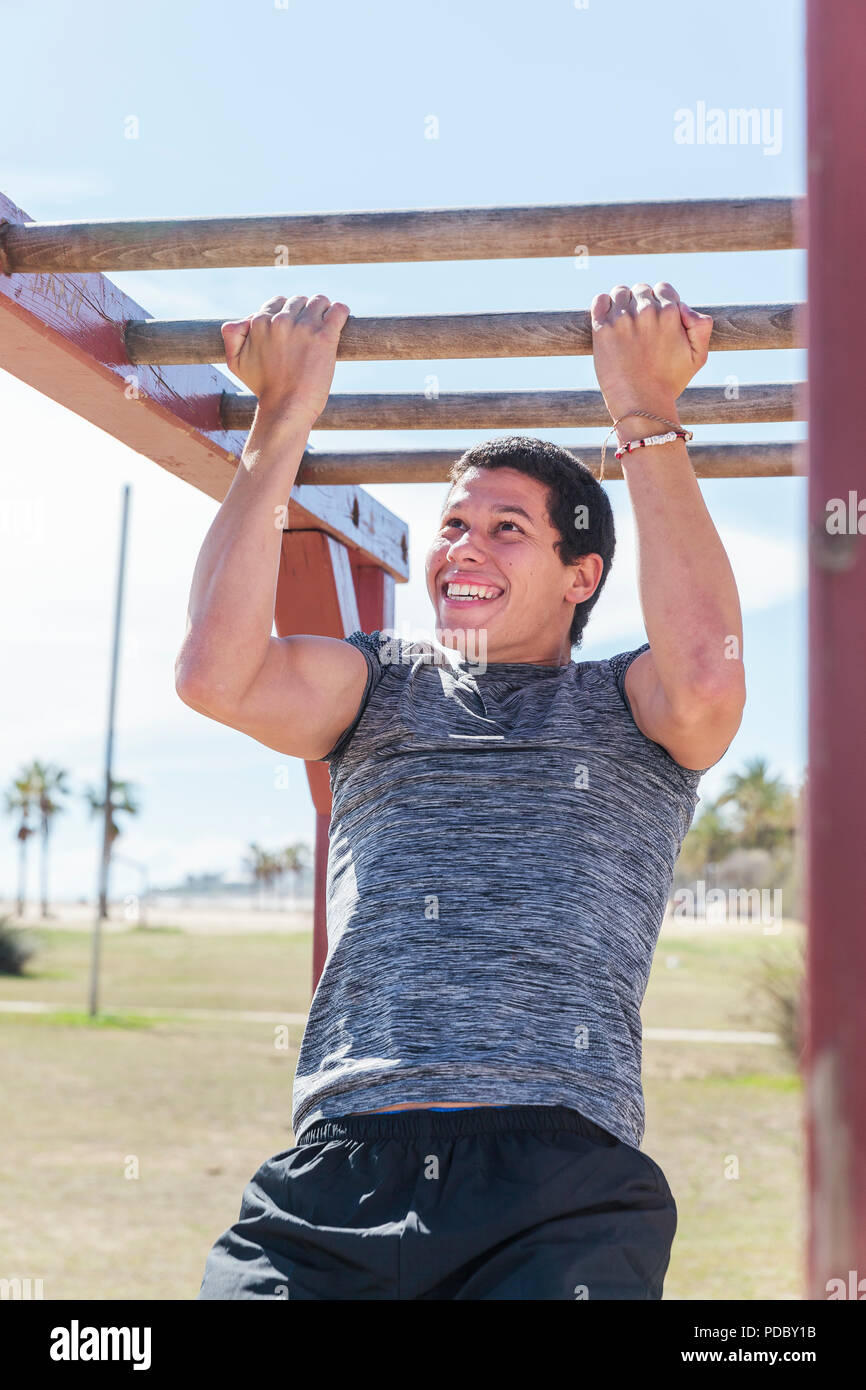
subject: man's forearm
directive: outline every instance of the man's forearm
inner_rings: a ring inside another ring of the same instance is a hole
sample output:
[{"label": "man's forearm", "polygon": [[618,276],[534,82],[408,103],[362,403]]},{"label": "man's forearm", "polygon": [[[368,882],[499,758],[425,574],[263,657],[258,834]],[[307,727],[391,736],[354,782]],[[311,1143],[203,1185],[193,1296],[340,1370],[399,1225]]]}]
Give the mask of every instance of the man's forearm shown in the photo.
[{"label": "man's forearm", "polygon": [[[687,708],[693,697],[723,691],[742,680],[742,620],[738,594],[730,562],[703,499],[684,441],[635,450],[621,460],[636,523],[638,584],[644,621],[657,675],[672,708]],[[622,441],[668,431],[666,425],[645,417],[633,417],[618,430]],[[664,407],[650,407],[669,420],[678,420],[674,402]]]},{"label": "man's forearm", "polygon": [[286,506],[299,469],[310,427],[306,420],[275,408],[264,413],[259,405],[234,478],[201,546],[191,585],[186,632],[176,663],[176,683],[190,691],[205,691],[217,703],[228,705],[246,691],[265,659],[272,630],[283,526]]}]

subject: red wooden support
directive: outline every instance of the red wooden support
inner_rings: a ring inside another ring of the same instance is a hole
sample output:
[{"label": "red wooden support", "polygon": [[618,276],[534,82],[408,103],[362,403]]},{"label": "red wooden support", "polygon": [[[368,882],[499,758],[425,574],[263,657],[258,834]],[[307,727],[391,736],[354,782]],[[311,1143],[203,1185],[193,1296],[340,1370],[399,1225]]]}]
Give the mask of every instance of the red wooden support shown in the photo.
[{"label": "red wooden support", "polygon": [[[373,631],[393,626],[394,580],[382,567],[366,563],[360,551],[351,551],[320,531],[288,531],[284,532],[275,606],[275,624],[278,636],[307,633],[343,638],[355,630]],[[313,991],[317,985],[327,954],[326,886],[331,802],[329,766],[321,762],[305,763],[316,815],[315,863],[314,876]]]},{"label": "red wooden support", "polygon": [[[820,1300],[840,1291],[829,1280],[841,1279],[845,1297],[866,1297],[866,828],[866,732],[864,716],[866,677],[866,418],[866,338],[860,312],[866,301],[866,140],[866,32],[862,0],[809,0],[807,13],[809,452],[809,605],[808,960],[806,1070],[810,1211],[807,1297]],[[827,532],[828,504],[838,498],[852,517],[841,535]]]}]

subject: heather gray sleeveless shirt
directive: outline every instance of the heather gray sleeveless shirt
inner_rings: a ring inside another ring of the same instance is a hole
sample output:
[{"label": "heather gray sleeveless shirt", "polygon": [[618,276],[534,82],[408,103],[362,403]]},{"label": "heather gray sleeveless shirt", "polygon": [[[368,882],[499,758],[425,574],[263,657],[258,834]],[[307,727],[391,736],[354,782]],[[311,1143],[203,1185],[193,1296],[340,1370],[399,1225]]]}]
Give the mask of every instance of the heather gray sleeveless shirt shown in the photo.
[{"label": "heather gray sleeveless shirt", "polygon": [[644,1131],[640,1008],[680,846],[694,814],[701,772],[685,769],[637,728],[623,691],[626,667],[648,644],[605,660],[557,666],[493,662],[483,669],[431,640],[410,642],[390,634],[356,632],[345,639],[365,654],[369,678],[356,718],[327,756],[333,797],[327,881],[328,956],[310,1010],[296,1071],[292,1120],[296,1139],[312,1121],[403,1103],[542,1104],[571,1106],[627,1143],[639,1147]]}]

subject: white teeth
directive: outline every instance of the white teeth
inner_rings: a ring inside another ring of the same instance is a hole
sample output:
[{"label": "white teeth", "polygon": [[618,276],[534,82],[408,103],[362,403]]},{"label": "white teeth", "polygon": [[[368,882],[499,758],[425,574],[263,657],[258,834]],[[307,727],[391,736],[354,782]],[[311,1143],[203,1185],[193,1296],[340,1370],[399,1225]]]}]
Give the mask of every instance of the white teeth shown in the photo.
[{"label": "white teeth", "polygon": [[488,601],[501,595],[497,593],[481,592],[481,587],[466,584],[460,585],[447,584],[446,589],[446,595],[450,600],[465,601]]}]

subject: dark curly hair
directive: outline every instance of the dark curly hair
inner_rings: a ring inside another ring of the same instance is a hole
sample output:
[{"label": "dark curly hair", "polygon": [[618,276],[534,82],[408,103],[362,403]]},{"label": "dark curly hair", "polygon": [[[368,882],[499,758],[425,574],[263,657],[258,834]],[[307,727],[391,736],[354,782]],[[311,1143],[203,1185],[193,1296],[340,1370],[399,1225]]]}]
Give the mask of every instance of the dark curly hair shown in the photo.
[{"label": "dark curly hair", "polygon": [[592,609],[600,596],[613,560],[615,545],[615,531],[612,511],[607,494],[590,469],[568,450],[552,442],[519,435],[509,435],[472,446],[455,461],[448,474],[449,487],[457,483],[469,468],[475,467],[487,469],[510,468],[534,477],[547,486],[547,517],[560,536],[555,548],[563,565],[573,564],[584,555],[595,553],[601,556],[603,563],[602,575],[592,596],[576,606],[569,633],[572,647],[579,646]]}]

